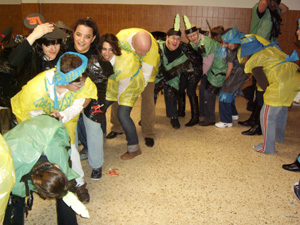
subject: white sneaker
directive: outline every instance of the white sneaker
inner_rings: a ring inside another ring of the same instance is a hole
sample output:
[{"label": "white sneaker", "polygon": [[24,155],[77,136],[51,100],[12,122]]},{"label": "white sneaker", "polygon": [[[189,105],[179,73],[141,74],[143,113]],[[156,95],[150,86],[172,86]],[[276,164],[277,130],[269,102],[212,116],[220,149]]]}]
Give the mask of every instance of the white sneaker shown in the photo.
[{"label": "white sneaker", "polygon": [[218,122],[219,123],[215,123],[215,126],[219,128],[222,128],[231,127],[234,125],[232,123],[228,123]]},{"label": "white sneaker", "polygon": [[238,120],[239,118],[239,116],[237,115],[232,115],[232,120]]}]

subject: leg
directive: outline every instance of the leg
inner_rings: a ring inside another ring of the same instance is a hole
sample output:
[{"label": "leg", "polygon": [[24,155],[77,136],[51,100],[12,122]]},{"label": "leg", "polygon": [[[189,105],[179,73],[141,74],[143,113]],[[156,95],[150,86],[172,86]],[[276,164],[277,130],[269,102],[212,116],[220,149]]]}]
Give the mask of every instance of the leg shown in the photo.
[{"label": "leg", "polygon": [[142,96],[141,103],[141,119],[142,133],[145,139],[146,145],[151,148],[154,144],[154,137],[155,133],[154,129],[155,121],[155,110],[154,95],[154,91],[155,83],[153,82],[148,82],[148,83],[141,95]]},{"label": "leg", "polygon": [[73,211],[71,207],[67,206],[63,200],[61,199],[56,199],[57,220],[57,224],[60,225],[78,225],[77,220],[75,212]]},{"label": "leg", "polygon": [[187,88],[187,92],[189,97],[191,108],[191,120],[184,126],[193,126],[199,123],[199,111],[198,98],[196,94],[197,83],[194,84],[190,82],[188,82]]},{"label": "leg", "polygon": [[199,90],[199,108],[200,116],[205,114],[204,103],[204,94],[207,81],[207,76],[205,75],[202,76],[200,87]]},{"label": "leg", "polygon": [[261,116],[261,124],[264,141],[262,145],[261,144],[254,146],[254,150],[258,152],[271,154],[275,153],[275,133],[276,121],[278,117],[279,112],[281,109],[281,107],[274,107],[267,105],[264,104],[262,108],[260,118]]},{"label": "leg", "polygon": [[[87,134],[87,142],[89,150],[88,153],[88,160],[89,164],[93,170],[96,170],[102,168],[104,159],[103,148],[103,135],[102,131],[101,124],[94,121],[88,118],[84,115],[83,114],[83,118]],[[91,177],[97,179],[101,178],[102,174],[102,173],[95,177]]]},{"label": "leg", "polygon": [[11,195],[9,199],[8,204],[6,209],[4,218],[3,225],[23,225],[24,223],[24,212],[25,202],[25,198],[18,197],[13,195]]},{"label": "leg", "polygon": [[288,113],[288,107],[283,106],[279,112],[276,123],[276,136],[275,138],[277,142],[282,142],[284,141],[285,131],[287,121]]},{"label": "leg", "polygon": [[219,107],[220,121],[224,123],[232,123],[232,103],[222,102],[220,100],[219,105]]},{"label": "leg", "polygon": [[120,157],[124,160],[132,159],[133,158],[141,154],[141,151],[139,147],[138,137],[135,125],[133,121],[130,116],[131,111],[132,107],[120,105],[118,111],[118,116],[121,124],[124,130],[126,135],[127,145],[127,152],[123,155]]},{"label": "leg", "polygon": [[185,115],[186,96],[186,94],[185,92],[187,80],[186,76],[182,75],[180,78],[179,88],[178,95],[178,116],[180,117],[184,117]]},{"label": "leg", "polygon": [[[164,90],[164,94],[166,110],[167,117],[171,118],[171,120],[170,122],[172,126],[174,129],[178,129],[180,128],[180,124],[178,119],[177,102],[177,97],[170,89],[168,92],[168,88],[170,87],[165,87]],[[171,93],[169,96],[168,93]]]},{"label": "leg", "polygon": [[204,121],[209,123],[214,124],[215,122],[215,109],[216,95],[205,90],[204,95],[204,100],[205,98],[204,104],[205,114]]},{"label": "leg", "polygon": [[113,102],[111,106],[111,118],[110,122],[112,123],[111,132],[105,137],[108,139],[112,139],[116,137],[118,135],[123,134],[123,130],[118,117],[118,106],[119,108],[118,102]]}]

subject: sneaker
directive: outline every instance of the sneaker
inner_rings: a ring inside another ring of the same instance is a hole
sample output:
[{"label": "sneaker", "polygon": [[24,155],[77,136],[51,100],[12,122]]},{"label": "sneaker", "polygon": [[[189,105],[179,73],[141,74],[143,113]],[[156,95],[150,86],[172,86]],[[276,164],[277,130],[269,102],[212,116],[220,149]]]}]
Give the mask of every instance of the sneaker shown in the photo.
[{"label": "sneaker", "polygon": [[299,182],[296,182],[293,186],[293,191],[298,200],[300,201],[300,187]]},{"label": "sneaker", "polygon": [[222,128],[231,127],[234,125],[232,123],[228,123],[218,122],[219,123],[215,123],[215,126],[219,128]]},{"label": "sneaker", "polygon": [[239,118],[239,116],[237,115],[232,115],[232,120],[238,120]]},{"label": "sneaker", "polygon": [[263,143],[259,143],[258,145],[253,146],[253,148],[256,152],[263,153],[264,153],[264,148]]},{"label": "sneaker", "polygon": [[88,159],[88,152],[84,150],[83,149],[80,153],[80,159],[83,160]]},{"label": "sneaker", "polygon": [[93,180],[97,180],[101,178],[102,176],[102,167],[95,169],[92,170],[91,179]]}]

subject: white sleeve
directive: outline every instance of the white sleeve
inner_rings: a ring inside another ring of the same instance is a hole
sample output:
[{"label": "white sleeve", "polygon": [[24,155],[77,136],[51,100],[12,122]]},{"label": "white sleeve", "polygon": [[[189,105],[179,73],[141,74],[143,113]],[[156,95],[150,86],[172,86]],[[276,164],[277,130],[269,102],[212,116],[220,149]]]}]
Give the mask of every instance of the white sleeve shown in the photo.
[{"label": "white sleeve", "polygon": [[148,81],[150,78],[152,74],[153,68],[153,66],[144,62],[142,62],[142,70],[145,81],[145,86],[147,86]]},{"label": "white sleeve", "polygon": [[130,79],[132,78],[124,78],[126,79],[122,79],[119,81],[118,92],[118,100],[119,98],[119,97],[127,88],[130,82]]},{"label": "white sleeve", "polygon": [[31,111],[28,111],[30,115],[32,118],[40,115],[44,114],[43,111],[44,110],[35,110]]},{"label": "white sleeve", "polygon": [[63,115],[62,122],[64,123],[68,122],[70,120],[80,113],[82,111],[84,102],[85,102],[85,98],[79,98],[81,99],[76,99],[71,106],[60,112],[59,112],[62,117]]}]

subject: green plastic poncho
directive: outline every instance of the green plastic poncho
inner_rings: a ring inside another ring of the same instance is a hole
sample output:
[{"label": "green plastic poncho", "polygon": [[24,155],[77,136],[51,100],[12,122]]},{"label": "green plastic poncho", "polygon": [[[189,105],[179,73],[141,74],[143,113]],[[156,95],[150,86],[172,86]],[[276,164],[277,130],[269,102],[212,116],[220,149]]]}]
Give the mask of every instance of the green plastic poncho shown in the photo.
[{"label": "green plastic poncho", "polygon": [[[114,68],[115,74],[109,77],[106,95],[106,100],[111,101],[118,101],[118,105],[123,105],[133,107],[138,97],[143,91],[145,88],[145,81],[142,72],[140,68],[138,59],[130,52],[122,50],[122,56],[115,56],[115,63]],[[126,89],[119,95],[119,81],[126,78],[130,78],[130,82]]]},{"label": "green plastic poncho", "polygon": [[[16,178],[16,182],[12,190],[12,194],[22,197],[26,196],[25,183],[20,181],[22,176],[30,172],[42,154],[46,155],[50,163],[54,163],[58,165],[61,170],[66,174],[69,180],[77,178],[78,174],[70,168],[68,163],[69,153],[66,149],[66,146],[69,146],[69,136],[64,124],[49,116],[45,115],[41,115],[25,121],[19,124],[14,128],[3,135],[3,136],[11,150],[11,152],[15,169]],[[30,181],[28,182],[30,190],[36,190]]]},{"label": "green plastic poncho", "polygon": [[207,73],[207,78],[210,84],[216,87],[220,87],[222,86],[224,82],[227,69],[227,65],[225,61],[225,58],[222,58],[218,53],[221,47],[220,43],[206,36],[205,36],[198,42],[196,48],[190,41],[190,43],[195,50],[198,50],[198,47],[203,46],[205,47],[205,53],[202,54],[202,57],[206,57],[209,55],[214,54],[214,59],[212,64],[210,68]]},{"label": "green plastic poncho", "polygon": [[6,142],[0,133],[0,185],[0,221],[3,219],[5,212],[10,193],[15,183],[15,173],[12,156],[9,148]]},{"label": "green plastic poncho", "polygon": [[[76,92],[68,91],[60,101],[58,109],[54,109],[54,101],[50,97],[47,91],[52,81],[47,80],[46,73],[53,73],[55,70],[55,68],[52,69],[39,74],[27,83],[27,85],[23,86],[22,90],[11,99],[12,110],[20,124],[23,121],[31,118],[29,111],[38,110],[43,110],[44,114],[50,115],[52,110],[57,110],[62,111],[72,105],[75,99],[86,98],[97,99],[97,89],[94,83],[88,77],[85,82],[85,85]],[[74,144],[75,136],[75,129],[79,115],[79,114],[64,124],[68,131],[71,138],[71,144]]]}]

